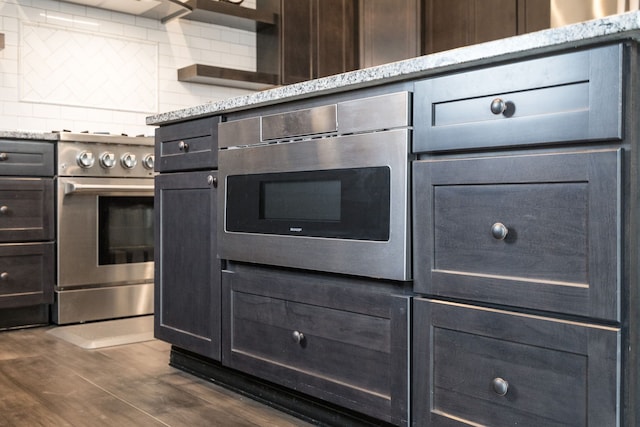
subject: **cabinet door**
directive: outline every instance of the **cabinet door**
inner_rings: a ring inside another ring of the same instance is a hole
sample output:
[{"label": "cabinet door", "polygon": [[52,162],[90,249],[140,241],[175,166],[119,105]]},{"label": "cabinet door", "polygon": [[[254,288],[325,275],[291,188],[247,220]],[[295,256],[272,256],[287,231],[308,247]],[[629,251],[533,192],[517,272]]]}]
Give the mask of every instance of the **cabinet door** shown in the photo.
[{"label": "cabinet door", "polygon": [[223,332],[229,335],[223,339],[222,363],[227,366],[376,418],[399,425],[406,425],[408,418],[408,342],[409,298],[405,296],[392,296],[390,288],[382,289],[373,281],[231,263],[222,273],[223,301]]},{"label": "cabinet door", "polygon": [[357,67],[355,0],[282,0],[281,9],[281,80],[282,84],[289,84],[353,70]]},{"label": "cabinet door", "polygon": [[621,321],[619,264],[621,249],[621,150],[425,161],[414,162],[414,290],[425,294],[571,314],[613,321]]},{"label": "cabinet door", "polygon": [[550,27],[550,10],[548,0],[425,0],[425,26],[424,30],[425,46],[425,53],[432,53],[464,46],[508,37]]},{"label": "cabinet door", "polygon": [[420,2],[416,0],[397,1],[393,0],[360,0],[359,5],[360,23],[359,27],[360,39],[360,68],[364,68],[391,62],[415,57],[420,55]]},{"label": "cabinet door", "polygon": [[53,178],[0,178],[0,242],[48,241],[54,239],[54,187]]},{"label": "cabinet door", "polygon": [[556,319],[475,306],[424,299],[414,299],[413,314],[413,391],[412,402],[414,426],[491,426],[554,427],[569,426],[620,426],[620,390],[619,386],[620,342],[619,328]]},{"label": "cabinet door", "polygon": [[156,241],[155,280],[155,336],[176,346],[215,359],[220,360],[220,264],[217,258],[216,223],[216,193],[217,171],[200,171],[194,172],[159,175],[155,181]]},{"label": "cabinet door", "polygon": [[[33,306],[40,304],[53,304],[53,286],[55,265],[54,246],[52,242],[39,243],[5,244],[0,245],[0,308],[9,308]],[[4,324],[0,322],[0,328]]]}]

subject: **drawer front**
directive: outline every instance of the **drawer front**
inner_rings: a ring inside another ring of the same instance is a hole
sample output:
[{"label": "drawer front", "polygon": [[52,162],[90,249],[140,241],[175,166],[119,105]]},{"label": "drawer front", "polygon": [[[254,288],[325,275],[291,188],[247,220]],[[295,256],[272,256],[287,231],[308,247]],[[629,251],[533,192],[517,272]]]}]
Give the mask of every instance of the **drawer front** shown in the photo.
[{"label": "drawer front", "polygon": [[[371,416],[400,424],[407,422],[407,332],[408,298],[344,289],[339,286],[327,286],[321,278],[316,280],[313,276],[275,270],[271,272],[263,270],[246,271],[242,267],[231,272],[227,270],[223,272],[223,299],[231,303],[222,305],[228,309],[229,345],[223,352],[223,364]],[[341,304],[331,304],[332,300],[340,300]],[[364,285],[351,282],[351,287]]]},{"label": "drawer front", "polygon": [[0,140],[0,175],[11,176],[39,176],[54,177],[54,153],[55,145],[52,143],[28,141]]},{"label": "drawer front", "polygon": [[415,262],[416,290],[422,293],[581,315],[610,320],[620,320],[618,277],[620,214],[620,150],[585,153],[503,157],[445,161],[423,161],[414,163],[415,213]]},{"label": "drawer front", "polygon": [[0,308],[14,307],[53,303],[54,248],[53,243],[36,243],[32,244],[0,244]]},{"label": "drawer front", "polygon": [[220,117],[209,117],[196,120],[164,126],[156,129],[155,142],[156,170],[160,172],[217,168],[218,160],[217,155],[218,125]]},{"label": "drawer front", "polygon": [[0,242],[44,241],[54,239],[54,190],[52,178],[0,178]]},{"label": "drawer front", "polygon": [[575,142],[622,138],[622,88],[623,46],[615,45],[583,51],[524,61],[425,80],[416,83],[414,101],[414,152],[430,152],[490,147],[527,145],[560,142]]},{"label": "drawer front", "polygon": [[414,303],[414,391],[413,404],[415,425],[450,426],[454,425],[583,426],[589,425],[610,426],[619,425],[618,354],[620,350],[620,329],[583,324],[457,304],[417,299]]}]

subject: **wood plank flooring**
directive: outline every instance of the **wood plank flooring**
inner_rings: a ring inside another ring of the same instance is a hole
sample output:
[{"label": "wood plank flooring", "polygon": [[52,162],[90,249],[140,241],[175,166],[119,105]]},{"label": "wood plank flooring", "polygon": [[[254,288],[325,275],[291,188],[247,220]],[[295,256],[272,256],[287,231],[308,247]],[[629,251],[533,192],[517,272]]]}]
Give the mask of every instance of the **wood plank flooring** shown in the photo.
[{"label": "wood plank flooring", "polygon": [[303,421],[169,366],[170,345],[158,340],[93,350],[86,350],[47,334],[47,327],[0,332],[0,426],[22,427],[49,426],[115,426],[120,427],[137,426],[225,426],[253,427],[258,426],[296,427],[311,425]]}]

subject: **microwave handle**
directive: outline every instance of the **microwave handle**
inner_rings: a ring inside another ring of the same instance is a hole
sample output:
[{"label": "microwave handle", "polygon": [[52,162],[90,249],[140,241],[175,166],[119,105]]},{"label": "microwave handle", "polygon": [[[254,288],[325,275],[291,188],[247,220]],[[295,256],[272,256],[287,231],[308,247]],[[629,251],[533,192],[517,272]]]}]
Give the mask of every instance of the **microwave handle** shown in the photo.
[{"label": "microwave handle", "polygon": [[152,196],[154,191],[154,185],[117,185],[101,184],[97,185],[93,184],[82,184],[74,182],[65,183],[64,191],[65,195],[78,193],[95,194],[113,192],[138,193],[147,193]]}]

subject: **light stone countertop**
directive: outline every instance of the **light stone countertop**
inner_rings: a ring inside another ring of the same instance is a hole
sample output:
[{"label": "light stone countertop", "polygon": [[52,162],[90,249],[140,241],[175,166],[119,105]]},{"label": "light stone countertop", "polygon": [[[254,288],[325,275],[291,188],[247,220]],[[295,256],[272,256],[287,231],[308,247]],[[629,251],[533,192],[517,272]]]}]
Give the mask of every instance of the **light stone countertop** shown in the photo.
[{"label": "light stone countertop", "polygon": [[183,120],[273,104],[386,83],[423,77],[474,65],[480,65],[502,60],[514,59],[534,53],[551,52],[614,40],[635,39],[640,35],[640,11],[636,11],[558,28],[545,30],[474,45],[368,68],[280,87],[229,99],[147,117],[146,125],[159,125]]},{"label": "light stone countertop", "polygon": [[59,138],[58,134],[50,132],[26,131],[0,130],[0,139],[10,139],[33,140],[53,142],[57,142]]}]

